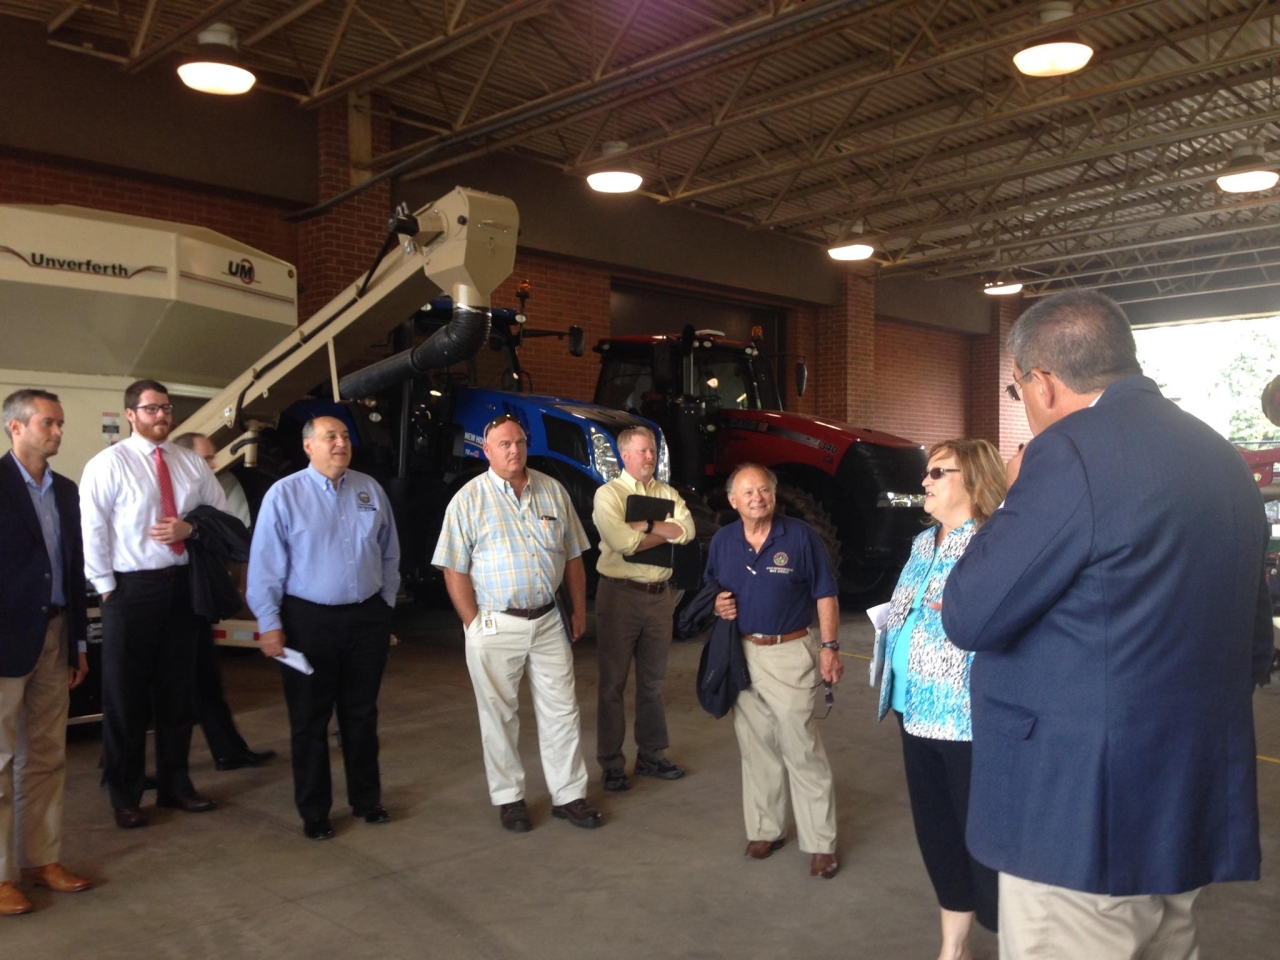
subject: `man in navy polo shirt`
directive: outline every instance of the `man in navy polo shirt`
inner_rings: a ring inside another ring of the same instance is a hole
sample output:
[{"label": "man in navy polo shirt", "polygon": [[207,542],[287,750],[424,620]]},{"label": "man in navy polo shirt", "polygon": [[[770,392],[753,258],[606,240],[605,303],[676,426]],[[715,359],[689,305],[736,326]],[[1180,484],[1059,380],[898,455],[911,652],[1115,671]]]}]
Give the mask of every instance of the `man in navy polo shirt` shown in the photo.
[{"label": "man in navy polo shirt", "polygon": [[825,548],[815,531],[801,520],[775,515],[777,477],[764,467],[744,463],[728,478],[728,498],[741,519],[719,530],[711,542],[706,577],[722,585],[714,606],[721,619],[737,619],[752,684],[738,695],[734,708],[734,727],[742,755],[744,817],[749,841],[744,855],[764,860],[785,841],[786,779],[790,782],[791,797],[801,849],[811,854],[810,875],[827,879],[836,875],[836,818],[832,772],[813,716],[821,684],[838,682],[844,669],[838,655],[838,588]]}]

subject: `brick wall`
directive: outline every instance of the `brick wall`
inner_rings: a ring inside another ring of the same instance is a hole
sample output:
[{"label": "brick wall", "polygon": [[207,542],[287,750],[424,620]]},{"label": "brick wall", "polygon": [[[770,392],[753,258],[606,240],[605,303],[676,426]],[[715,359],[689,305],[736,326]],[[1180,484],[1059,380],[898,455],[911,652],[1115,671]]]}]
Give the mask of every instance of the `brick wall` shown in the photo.
[{"label": "brick wall", "polygon": [[1011,400],[1005,395],[1004,388],[1011,380],[1012,357],[1004,346],[1009,333],[1024,307],[1022,297],[992,298],[992,333],[972,340],[970,355],[970,385],[969,404],[970,436],[989,440],[996,445],[1006,459],[1015,453],[1019,444],[1028,441],[1031,436],[1022,404]]},{"label": "brick wall", "polygon": [[[818,332],[820,311],[818,307],[791,308],[786,314],[786,353],[797,355],[786,358],[780,371],[783,382],[785,407],[790,411],[812,415],[816,414],[818,385],[816,375],[818,364]],[[794,364],[802,358],[808,366],[809,380],[804,398],[796,396],[793,372]]]},{"label": "brick wall", "polygon": [[290,208],[282,204],[215,193],[205,189],[165,183],[121,173],[100,171],[68,163],[0,155],[0,203],[49,204],[70,204],[117,213],[161,219],[204,227],[217,231],[295,265],[298,260],[297,227],[280,219]]},{"label": "brick wall", "polygon": [[970,373],[969,338],[960,334],[883,320],[876,323],[876,348],[875,419],[868,425],[928,445],[943,439],[964,437],[968,434],[967,411]]},{"label": "brick wall", "polygon": [[818,308],[817,361],[811,371],[816,374],[815,411],[820,416],[853,423],[867,424],[873,421],[875,414],[875,366],[876,362],[875,279],[849,274],[843,278],[840,301],[834,306]]}]

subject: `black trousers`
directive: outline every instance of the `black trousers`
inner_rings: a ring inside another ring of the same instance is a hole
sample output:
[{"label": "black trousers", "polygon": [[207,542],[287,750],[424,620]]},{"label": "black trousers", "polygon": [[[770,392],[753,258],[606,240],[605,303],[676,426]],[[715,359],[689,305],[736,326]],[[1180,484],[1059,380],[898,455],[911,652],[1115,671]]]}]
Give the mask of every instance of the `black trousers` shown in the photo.
[{"label": "black trousers", "polygon": [[358,810],[381,802],[377,726],[377,698],[390,644],[391,609],[378,594],[358,604],[327,606],[285,595],[281,610],[286,645],[305,654],[316,672],[308,676],[281,664],[284,691],[290,719],[292,758],[296,806],[304,822],[328,817],[332,802],[328,726],[335,709],[339,723],[349,805]]},{"label": "black trousers", "polygon": [[938,740],[914,736],[902,729],[902,748],[912,814],[919,847],[940,906],[944,909],[959,912],[975,912],[979,923],[991,930],[997,930],[998,879],[996,871],[976,861],[968,851],[965,836],[969,800],[972,757],[972,742]]},{"label": "black trousers", "polygon": [[211,623],[202,622],[197,637],[195,675],[195,718],[202,728],[210,751],[215,760],[229,760],[248,752],[248,746],[236,727],[230,710],[225,700],[223,682],[217,658]]},{"label": "black trousers", "polygon": [[104,775],[113,808],[138,807],[142,801],[147,729],[154,708],[157,801],[169,801],[195,792],[187,771],[193,719],[193,696],[197,632],[200,625],[191,608],[188,568],[184,566],[152,571],[115,573],[116,587],[102,607],[103,642],[102,651],[103,751]]}]

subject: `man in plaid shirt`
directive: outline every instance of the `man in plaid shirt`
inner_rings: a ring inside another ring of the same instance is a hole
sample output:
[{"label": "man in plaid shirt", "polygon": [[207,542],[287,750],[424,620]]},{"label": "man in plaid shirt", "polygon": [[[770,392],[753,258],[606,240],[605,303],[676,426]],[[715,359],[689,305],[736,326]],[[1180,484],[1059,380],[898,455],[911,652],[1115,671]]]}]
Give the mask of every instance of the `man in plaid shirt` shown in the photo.
[{"label": "man in plaid shirt", "polygon": [[[585,632],[585,572],[581,555],[590,544],[561,483],[527,467],[527,439],[518,419],[503,414],[486,426],[483,448],[491,469],[467,483],[449,503],[432,563],[443,571],[448,592],[465,629],[467,661],[477,700],[489,792],[504,828],[520,833],[533,828],[524,798],[525,778],[518,751],[518,688],[527,666],[534,702],[544,774],[553,799],[552,815],[585,829],[601,826],[600,814],[585,800],[588,777],[580,745],[581,734],[570,644]],[[556,609],[555,594],[563,579],[567,584],[572,602],[570,638]]]}]

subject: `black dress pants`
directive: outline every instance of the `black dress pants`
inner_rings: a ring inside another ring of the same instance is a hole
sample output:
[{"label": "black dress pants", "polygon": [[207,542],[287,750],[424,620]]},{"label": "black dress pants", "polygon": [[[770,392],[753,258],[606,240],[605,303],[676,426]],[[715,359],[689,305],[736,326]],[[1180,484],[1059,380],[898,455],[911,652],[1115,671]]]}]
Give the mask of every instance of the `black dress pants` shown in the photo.
[{"label": "black dress pants", "polygon": [[164,802],[195,793],[187,769],[193,719],[193,696],[197,631],[200,625],[192,610],[188,567],[180,566],[151,571],[114,574],[117,586],[101,607],[103,628],[102,673],[104,775],[113,809],[141,806],[145,768],[146,732],[154,708],[157,801]]},{"label": "black dress pants", "polygon": [[195,678],[195,719],[200,724],[212,755],[218,761],[234,759],[248,753],[248,746],[236,727],[230,710],[225,700],[223,682],[218,662],[211,623],[202,622],[197,635]]},{"label": "black dress pants", "polygon": [[942,909],[959,912],[975,912],[977,921],[992,931],[997,930],[998,877],[995,871],[975,860],[969,852],[965,838],[970,790],[972,743],[967,741],[946,741],[915,736],[902,729],[902,746],[907,783],[916,836],[926,868]]},{"label": "black dress pants", "polygon": [[281,669],[291,728],[292,765],[297,809],[304,822],[328,817],[332,802],[328,726],[335,709],[339,722],[349,805],[357,810],[381,803],[377,726],[377,698],[390,644],[391,609],[377,593],[359,604],[325,606],[287,595],[282,601],[281,613],[286,645],[306,655],[315,672],[309,676],[282,664]]}]

